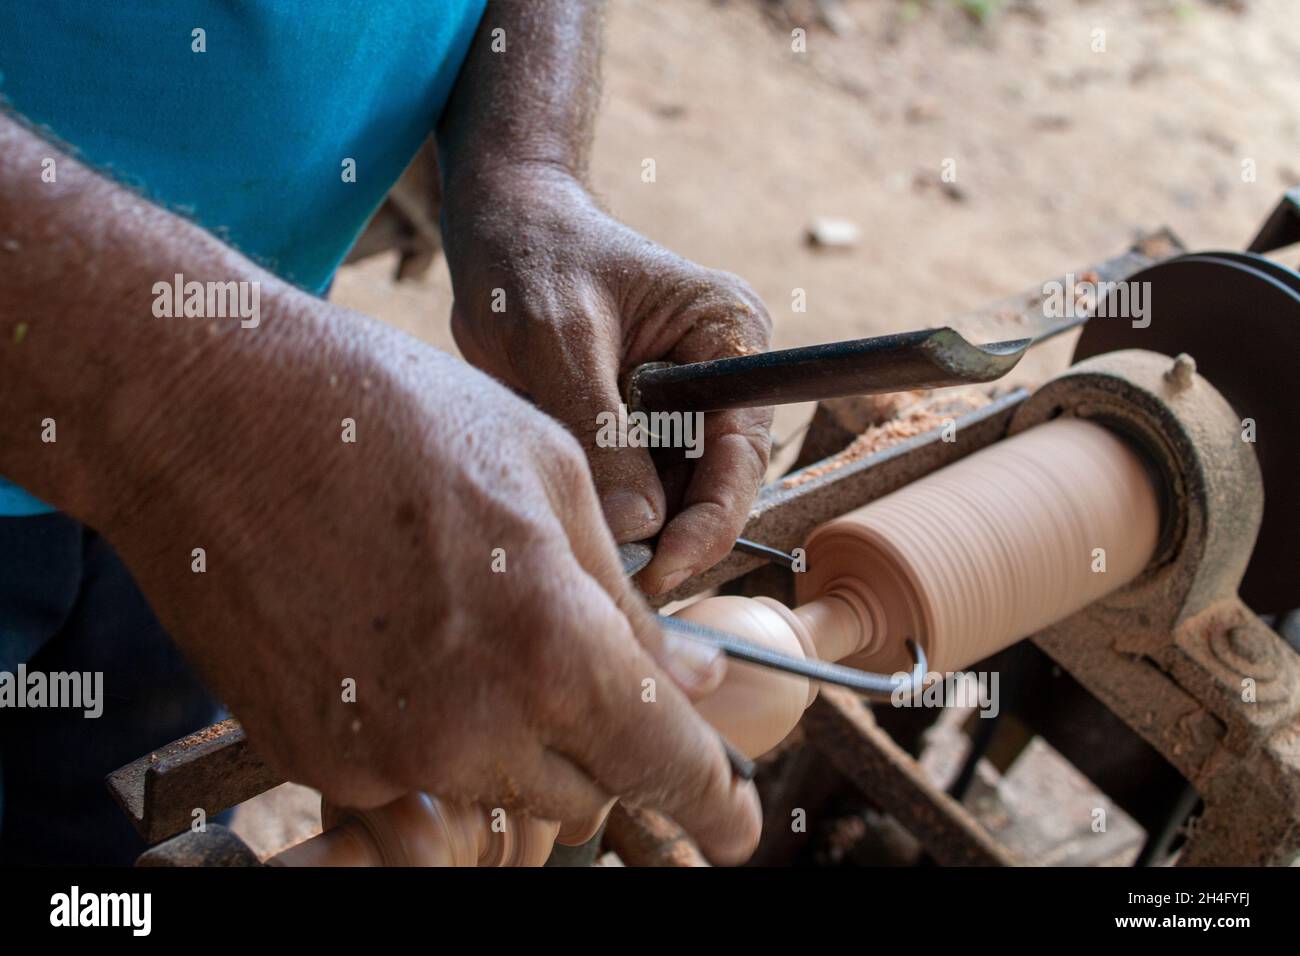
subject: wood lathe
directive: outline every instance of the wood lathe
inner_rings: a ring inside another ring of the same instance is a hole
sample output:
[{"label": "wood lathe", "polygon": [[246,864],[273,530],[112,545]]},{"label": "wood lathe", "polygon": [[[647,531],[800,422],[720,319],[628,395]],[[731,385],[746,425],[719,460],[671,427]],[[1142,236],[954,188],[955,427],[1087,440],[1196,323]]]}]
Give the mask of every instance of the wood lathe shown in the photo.
[{"label": "wood lathe", "polygon": [[[1136,452],[1102,425],[1072,417],[1053,420],[993,446],[815,530],[806,544],[808,571],[797,579],[801,604],[792,609],[766,597],[715,596],[686,607],[678,615],[792,656],[850,662],[870,670],[906,670],[911,662],[904,642],[918,640],[935,670],[959,670],[1072,613],[1129,582],[1147,565],[1155,550],[1159,520],[1155,484]],[[494,831],[488,808],[446,804],[426,794],[414,794],[377,809],[347,812],[324,803],[325,832],[276,856],[271,862],[281,865],[540,865],[548,858],[560,825],[528,818]],[[787,737],[819,690],[805,678],[734,662],[721,686],[695,708],[746,756],[759,757]],[[585,842],[600,823],[580,830],[576,842]]]},{"label": "wood lathe", "polygon": [[[929,429],[865,456],[822,458],[764,489],[743,536],[787,553],[802,547],[807,570],[793,574],[740,551],[667,597],[676,600],[724,586],[738,592],[703,598],[676,615],[798,659],[817,659],[906,679],[913,662],[909,641],[921,648],[932,672],[959,671],[1015,646],[1051,660],[1138,743],[1170,765],[1199,802],[1181,809],[1201,822],[1179,850],[1181,863],[1287,862],[1300,850],[1300,757],[1289,744],[1300,720],[1300,673],[1293,650],[1236,596],[1261,524],[1264,485],[1273,488],[1278,472],[1258,467],[1256,442],[1243,439],[1243,420],[1269,418],[1240,376],[1222,376],[1235,408],[1186,356],[1119,348],[1084,361],[1032,392],[1010,390],[958,416],[954,442]],[[849,692],[734,660],[722,685],[696,707],[741,752],[755,758],[779,744],[800,723],[810,752],[832,765],[911,832],[938,862],[1015,862],[952,796],[928,784],[913,757],[878,729],[866,704]],[[273,864],[539,865],[549,856],[560,825],[488,808],[448,805],[427,794],[413,794],[377,811],[324,807],[324,833],[275,856]],[[168,838],[189,823],[177,808],[203,806],[212,814],[273,784],[233,723],[228,722],[197,742],[179,741],[144,765],[124,768],[109,783],[151,843]],[[257,862],[230,833],[182,834],[145,854],[151,863]],[[1123,279],[1182,260],[1176,241],[1164,234],[1094,268],[1101,277]],[[826,402],[804,444],[825,442],[836,409]],[[1010,300],[1028,322],[1041,321],[1031,295]],[[1155,285],[1153,330],[1173,325]],[[1242,699],[1243,680],[1260,689],[1250,703]],[[998,303],[985,316],[1005,315],[1008,303]]]}]

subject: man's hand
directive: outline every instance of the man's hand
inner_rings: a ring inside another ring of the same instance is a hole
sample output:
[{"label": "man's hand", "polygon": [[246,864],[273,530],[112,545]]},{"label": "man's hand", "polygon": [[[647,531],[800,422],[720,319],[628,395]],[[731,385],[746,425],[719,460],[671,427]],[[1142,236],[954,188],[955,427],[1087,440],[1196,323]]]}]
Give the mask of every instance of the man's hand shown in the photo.
[{"label": "man's hand", "polygon": [[[202,446],[144,439],[139,472],[158,477],[105,516],[103,530],[118,547],[168,630],[186,647],[247,728],[254,746],[292,779],[311,783],[343,804],[376,805],[410,789],[516,809],[571,823],[589,819],[613,796],[668,809],[721,861],[739,861],[752,852],[760,823],[753,786],[733,781],[716,734],[692,710],[675,681],[688,688],[710,676],[708,657],[666,659],[667,675],[646,648],[665,654],[658,626],[622,573],[579,446],[563,429],[483,375],[392,330],[313,302],[313,314],[294,316],[292,333],[209,380],[201,398],[213,415]],[[198,542],[206,548],[206,573],[192,573],[188,554]],[[341,441],[340,421],[356,422],[356,443]],[[347,680],[355,681],[355,703],[344,702]]]},{"label": "man's hand", "polygon": [[[654,560],[640,575],[646,591],[662,592],[726,555],[740,531],[768,461],[770,412],[755,410],[707,415],[702,457],[690,463],[679,450],[654,462],[644,449],[607,449],[596,446],[597,413],[618,411],[620,374],[647,360],[696,361],[763,350],[768,344],[771,323],[757,295],[734,276],[701,268],[651,243],[606,215],[583,188],[600,85],[603,3],[593,0],[541,4],[521,0],[496,0],[489,4],[437,132],[444,191],[443,232],[456,298],[452,327],[466,356],[532,398],[579,437],[590,459],[607,520],[620,542],[648,537],[662,528]],[[491,310],[496,289],[505,290],[505,313]]]},{"label": "man's hand", "polygon": [[[686,700],[717,682],[718,662],[695,645],[671,647],[620,570],[579,445],[564,429],[477,371],[394,330],[290,288],[197,227],[61,158],[57,184],[34,190],[30,182],[52,147],[0,116],[0,473],[100,531],[120,552],[162,623],[244,724],[257,751],[292,779],[315,784],[337,804],[376,805],[412,788],[570,822],[589,820],[614,794],[671,812],[721,862],[742,860],[756,844],[760,822],[754,787],[734,781],[717,736]],[[199,283],[253,282],[260,290],[260,323],[246,329],[234,318],[157,317],[153,287],[179,273]],[[43,422],[57,422],[57,441],[42,442]]]},{"label": "man's hand", "polygon": [[547,165],[507,168],[466,181],[445,201],[446,249],[455,289],[452,327],[463,354],[558,418],[579,439],[591,465],[606,519],[618,541],[643,540],[661,531],[654,560],[640,576],[648,592],[665,591],[724,557],[742,528],[769,461],[771,409],[745,409],[706,415],[701,458],[686,459],[681,448],[653,456],[647,449],[598,446],[599,415],[618,411],[621,377],[645,361],[694,362],[753,353],[767,348],[772,324],[758,296],[737,276],[700,267],[663,249],[607,216],[570,174]]}]

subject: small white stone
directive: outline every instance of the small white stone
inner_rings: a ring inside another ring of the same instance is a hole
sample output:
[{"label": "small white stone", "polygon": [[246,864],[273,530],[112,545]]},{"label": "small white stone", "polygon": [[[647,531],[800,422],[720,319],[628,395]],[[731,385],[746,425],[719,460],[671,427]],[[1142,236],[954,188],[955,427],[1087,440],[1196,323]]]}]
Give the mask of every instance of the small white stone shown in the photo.
[{"label": "small white stone", "polygon": [[816,246],[845,248],[857,245],[861,238],[861,231],[857,225],[851,221],[826,217],[818,217],[808,226],[806,237],[809,243]]}]

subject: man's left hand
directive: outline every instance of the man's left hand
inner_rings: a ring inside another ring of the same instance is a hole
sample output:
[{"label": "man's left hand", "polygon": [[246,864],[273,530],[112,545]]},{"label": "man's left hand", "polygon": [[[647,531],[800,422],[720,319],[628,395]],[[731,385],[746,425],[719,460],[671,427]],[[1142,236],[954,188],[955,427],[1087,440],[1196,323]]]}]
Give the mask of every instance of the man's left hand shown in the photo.
[{"label": "man's left hand", "polygon": [[551,166],[511,167],[477,177],[474,189],[457,191],[444,209],[444,235],[455,295],[451,327],[464,357],[522,393],[569,428],[585,448],[609,527],[618,542],[642,540],[661,532],[653,562],[641,573],[641,584],[648,593],[661,593],[725,557],[742,528],[766,470],[770,451],[771,409],[744,409],[706,414],[701,457],[689,460],[676,448],[670,455],[632,447],[598,446],[599,413],[619,411],[621,376],[648,361],[696,362],[759,352],[768,348],[772,321],[757,294],[736,275],[699,266],[664,249],[608,216],[569,173]]}]

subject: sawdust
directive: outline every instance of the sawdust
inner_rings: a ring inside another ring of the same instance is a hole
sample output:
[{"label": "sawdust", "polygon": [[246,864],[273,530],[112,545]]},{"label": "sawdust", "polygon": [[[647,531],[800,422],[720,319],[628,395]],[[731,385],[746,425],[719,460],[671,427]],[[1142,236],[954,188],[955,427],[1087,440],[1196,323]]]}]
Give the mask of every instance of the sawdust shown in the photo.
[{"label": "sawdust", "polygon": [[717,318],[709,317],[696,324],[698,329],[707,330],[707,337],[718,346],[714,358],[742,357],[760,352],[762,349],[753,339],[755,333],[747,326],[734,321],[737,314],[746,320],[754,315],[754,308],[738,298],[730,304],[730,308],[726,317]]},{"label": "sawdust", "polygon": [[992,400],[989,395],[980,391],[969,391],[956,394],[933,395],[905,409],[889,420],[869,428],[837,455],[802,470],[784,479],[781,485],[786,488],[793,488],[841,469],[850,464],[898,444],[908,439],[942,427],[947,420],[955,420],[988,404]]},{"label": "sawdust", "polygon": [[845,427],[861,432],[870,427],[882,425],[894,419],[904,412],[925,400],[930,394],[929,390],[915,389],[863,397],[855,401],[852,407],[857,416],[857,424],[843,415],[839,416],[839,420]]},{"label": "sawdust", "polygon": [[1087,270],[1076,277],[1074,287],[1072,291],[1075,307],[1088,310],[1096,303],[1092,303],[1093,291],[1100,281],[1100,276],[1096,271]]},{"label": "sawdust", "polygon": [[227,720],[219,722],[196,731],[185,738],[185,742],[191,746],[203,743],[208,743],[222,738],[232,733],[234,729],[232,721]]},{"label": "sawdust", "polygon": [[1141,239],[1134,246],[1135,250],[1146,257],[1156,260],[1164,259],[1174,254],[1178,251],[1177,247],[1166,233],[1158,233]]}]

